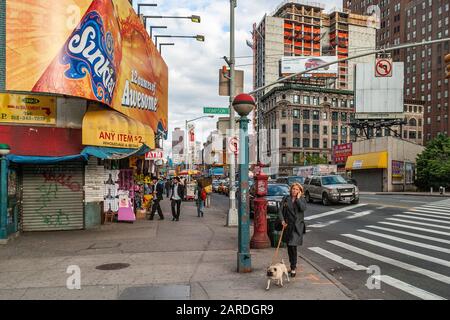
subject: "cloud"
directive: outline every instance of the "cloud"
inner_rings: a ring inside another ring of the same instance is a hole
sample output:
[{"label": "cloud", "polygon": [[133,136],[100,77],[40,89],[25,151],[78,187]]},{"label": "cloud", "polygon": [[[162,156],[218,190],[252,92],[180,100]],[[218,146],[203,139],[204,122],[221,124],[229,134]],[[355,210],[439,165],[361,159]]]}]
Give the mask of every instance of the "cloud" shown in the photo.
[{"label": "cloud", "polygon": [[[168,0],[156,1],[159,7],[142,7],[141,12],[147,15],[160,15],[181,16],[200,15],[202,19],[200,24],[193,23],[187,19],[148,19],[147,25],[166,25],[168,29],[155,29],[154,34],[189,36],[200,34],[205,35],[206,42],[198,42],[194,39],[182,39],[158,38],[159,43],[174,42],[175,46],[163,46],[163,56],[169,68],[169,138],[165,145],[169,150],[171,145],[171,133],[175,127],[185,128],[185,121],[202,115],[203,107],[227,107],[229,98],[218,96],[218,71],[225,62],[221,57],[229,55],[229,24],[230,4],[228,0]],[[277,0],[238,0],[238,6],[236,10],[236,57],[247,57],[237,59],[237,65],[246,65],[252,63],[252,51],[246,44],[246,39],[251,40],[251,32],[253,23],[259,23],[266,13],[271,14],[281,1]],[[196,122],[196,128],[197,140],[204,142],[211,131],[215,129],[216,120],[207,119]],[[239,68],[245,71],[245,91],[250,91],[252,87],[252,65]],[[342,5],[342,0],[324,1],[327,9]],[[145,1],[134,1],[137,8],[137,3]]]}]

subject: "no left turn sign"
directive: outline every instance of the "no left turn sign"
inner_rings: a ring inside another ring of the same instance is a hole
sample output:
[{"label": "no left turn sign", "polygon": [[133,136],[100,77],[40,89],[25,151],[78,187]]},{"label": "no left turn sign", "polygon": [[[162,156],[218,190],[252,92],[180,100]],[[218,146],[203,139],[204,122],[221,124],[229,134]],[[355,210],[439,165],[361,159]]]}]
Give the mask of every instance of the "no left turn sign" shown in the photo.
[{"label": "no left turn sign", "polygon": [[383,58],[381,59],[376,59],[376,64],[375,73],[376,77],[392,77],[393,63],[392,59],[387,59]]}]

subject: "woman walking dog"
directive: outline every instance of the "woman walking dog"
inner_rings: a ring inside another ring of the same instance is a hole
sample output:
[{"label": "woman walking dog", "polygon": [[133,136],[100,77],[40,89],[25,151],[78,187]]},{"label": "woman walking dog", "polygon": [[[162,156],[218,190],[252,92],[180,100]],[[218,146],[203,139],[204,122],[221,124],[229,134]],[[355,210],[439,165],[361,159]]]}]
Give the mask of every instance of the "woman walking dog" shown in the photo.
[{"label": "woman walking dog", "polygon": [[303,188],[299,183],[294,183],[290,189],[290,195],[285,197],[282,202],[278,214],[282,224],[285,229],[283,233],[283,240],[287,245],[290,264],[290,273],[291,277],[296,277],[297,260],[298,256],[297,251],[297,247],[302,245],[303,241],[303,236],[306,231],[306,226],[304,220],[304,212],[306,209],[306,202],[303,196],[304,192]]}]

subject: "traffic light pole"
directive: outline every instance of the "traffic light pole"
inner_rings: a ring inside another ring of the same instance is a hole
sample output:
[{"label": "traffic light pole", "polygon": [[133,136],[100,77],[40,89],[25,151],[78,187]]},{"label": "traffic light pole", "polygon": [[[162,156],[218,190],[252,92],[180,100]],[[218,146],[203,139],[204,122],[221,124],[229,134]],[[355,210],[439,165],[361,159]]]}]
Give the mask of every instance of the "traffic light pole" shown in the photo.
[{"label": "traffic light pole", "polygon": [[405,44],[388,48],[378,49],[374,50],[361,54],[353,56],[348,58],[340,59],[336,61],[324,64],[318,67],[312,68],[308,70],[293,74],[289,76],[280,79],[274,82],[256,89],[249,93],[252,95],[258,92],[266,89],[275,85],[286,81],[304,74],[307,74],[313,71],[325,68],[329,66],[355,59],[375,54],[389,52],[397,50],[409,48],[414,47],[418,47],[435,44],[437,43],[450,42],[450,38],[443,38],[445,39],[440,39],[407,44]]}]

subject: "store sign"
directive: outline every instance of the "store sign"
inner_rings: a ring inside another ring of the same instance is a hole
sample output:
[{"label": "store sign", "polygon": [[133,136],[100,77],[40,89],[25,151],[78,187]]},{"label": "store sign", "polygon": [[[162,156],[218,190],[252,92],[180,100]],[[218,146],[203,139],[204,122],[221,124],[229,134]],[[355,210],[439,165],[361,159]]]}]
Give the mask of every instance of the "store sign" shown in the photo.
[{"label": "store sign", "polygon": [[400,161],[397,161],[393,160],[392,163],[392,184],[403,184],[404,182],[404,162]]},{"label": "store sign", "polygon": [[56,125],[56,98],[45,96],[38,96],[14,94],[0,94],[0,123],[11,123],[34,124],[41,124]]},{"label": "store sign", "polygon": [[333,149],[333,158],[335,163],[340,164],[345,164],[347,161],[348,157],[352,156],[352,143],[346,143],[348,144],[343,144],[334,146]]},{"label": "store sign", "polygon": [[363,160],[355,160],[353,163],[352,169],[361,169],[363,166]]},{"label": "store sign", "polygon": [[160,160],[164,159],[164,152],[160,150],[154,150],[156,151],[151,151],[145,154],[145,160]]},{"label": "store sign", "polygon": [[[153,131],[167,134],[168,98],[168,68],[149,36],[141,20],[135,13],[128,0],[66,0],[50,1],[28,0],[6,0],[6,34],[15,36],[6,37],[6,90],[53,93],[79,97],[103,103],[116,110],[151,127]],[[25,17],[33,23],[24,24],[18,17]],[[45,21],[45,27],[39,24]]]}]

